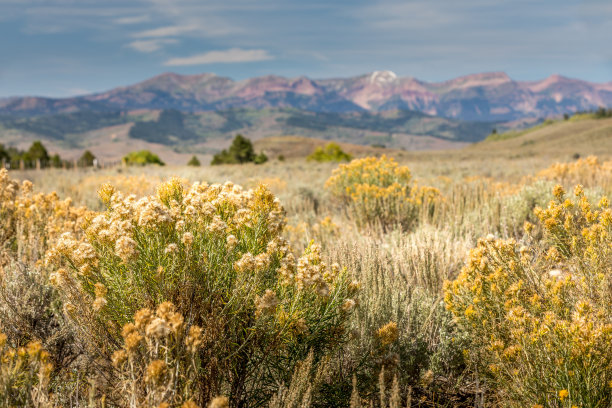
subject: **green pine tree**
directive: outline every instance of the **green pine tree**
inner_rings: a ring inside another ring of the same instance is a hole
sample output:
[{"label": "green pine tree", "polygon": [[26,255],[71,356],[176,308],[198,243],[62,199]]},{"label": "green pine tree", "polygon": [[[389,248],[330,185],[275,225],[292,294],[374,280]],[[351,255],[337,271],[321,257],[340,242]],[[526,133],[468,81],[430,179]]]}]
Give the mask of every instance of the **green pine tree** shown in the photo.
[{"label": "green pine tree", "polygon": [[45,167],[49,163],[50,157],[47,150],[41,141],[36,141],[32,143],[29,149],[24,155],[25,160],[30,162],[33,167],[37,160],[40,160],[41,166]]},{"label": "green pine tree", "polygon": [[188,162],[187,164],[188,166],[199,167],[201,164],[198,158],[194,155]]},{"label": "green pine tree", "polygon": [[84,167],[92,167],[96,158],[89,150],[86,150],[81,157],[78,162],[79,166]]},{"label": "green pine tree", "polygon": [[241,164],[255,161],[256,155],[251,141],[238,133],[228,150],[223,150],[214,156],[211,165],[226,164]]}]

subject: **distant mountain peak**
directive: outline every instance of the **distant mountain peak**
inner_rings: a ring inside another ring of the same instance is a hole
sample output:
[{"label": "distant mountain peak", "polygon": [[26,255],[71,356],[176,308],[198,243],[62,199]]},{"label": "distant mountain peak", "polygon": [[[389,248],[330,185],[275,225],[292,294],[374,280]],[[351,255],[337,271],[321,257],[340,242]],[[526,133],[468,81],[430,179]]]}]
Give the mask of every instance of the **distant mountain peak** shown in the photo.
[{"label": "distant mountain peak", "polygon": [[218,74],[212,73],[205,73],[190,75],[186,75],[180,74],[173,72],[166,72],[161,74],[157,75],[142,82],[141,83],[153,84],[157,83],[172,82],[185,82],[198,81],[203,79],[207,79],[216,78]]},{"label": "distant mountain peak", "polygon": [[478,86],[493,86],[514,81],[504,72],[487,72],[483,73],[472,74],[463,76],[441,83],[444,85],[451,85],[456,87],[463,88]]},{"label": "distant mountain peak", "polygon": [[369,78],[369,82],[372,84],[386,85],[394,82],[399,78],[394,72],[387,70],[382,71],[373,71]]}]

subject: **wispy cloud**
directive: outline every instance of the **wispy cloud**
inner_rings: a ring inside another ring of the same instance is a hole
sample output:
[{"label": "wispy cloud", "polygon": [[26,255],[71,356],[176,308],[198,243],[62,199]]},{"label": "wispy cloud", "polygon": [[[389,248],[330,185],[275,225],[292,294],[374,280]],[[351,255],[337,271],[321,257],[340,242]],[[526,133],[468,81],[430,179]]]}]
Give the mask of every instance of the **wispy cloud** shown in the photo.
[{"label": "wispy cloud", "polygon": [[89,94],[92,92],[89,89],[77,87],[71,87],[73,88],[69,88],[65,89],[65,96],[77,96]]},{"label": "wispy cloud", "polygon": [[127,25],[138,24],[148,22],[152,19],[149,15],[141,15],[139,16],[129,16],[113,19],[113,23],[121,25]]},{"label": "wispy cloud", "polygon": [[199,28],[194,25],[173,25],[171,26],[167,26],[141,31],[134,34],[133,37],[138,38],[158,38],[175,36],[195,31]]},{"label": "wispy cloud", "polygon": [[246,50],[238,48],[233,48],[228,50],[216,51],[212,51],[187,57],[171,58],[164,63],[165,66],[178,66],[201,65],[217,63],[238,63],[262,61],[274,59],[275,58],[265,50],[260,49]]},{"label": "wispy cloud", "polygon": [[178,40],[170,38],[159,38],[155,39],[136,40],[131,42],[126,46],[140,52],[145,53],[149,53],[157,51],[161,49],[165,45],[178,43]]}]

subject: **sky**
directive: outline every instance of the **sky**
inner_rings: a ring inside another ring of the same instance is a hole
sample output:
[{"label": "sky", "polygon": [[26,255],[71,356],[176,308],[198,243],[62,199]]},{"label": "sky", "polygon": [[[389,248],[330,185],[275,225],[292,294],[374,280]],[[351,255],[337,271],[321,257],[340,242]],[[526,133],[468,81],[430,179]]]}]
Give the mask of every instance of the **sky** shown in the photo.
[{"label": "sky", "polygon": [[440,81],[477,72],[502,71],[517,80],[537,80],[556,74],[597,82],[612,82],[612,0],[235,0],[0,0],[0,97],[23,95],[62,97],[98,92],[138,82],[164,72],[187,74],[211,72],[237,80],[271,74],[289,77],[331,78],[356,76],[377,70],[390,70],[401,76],[409,76],[428,81]]}]

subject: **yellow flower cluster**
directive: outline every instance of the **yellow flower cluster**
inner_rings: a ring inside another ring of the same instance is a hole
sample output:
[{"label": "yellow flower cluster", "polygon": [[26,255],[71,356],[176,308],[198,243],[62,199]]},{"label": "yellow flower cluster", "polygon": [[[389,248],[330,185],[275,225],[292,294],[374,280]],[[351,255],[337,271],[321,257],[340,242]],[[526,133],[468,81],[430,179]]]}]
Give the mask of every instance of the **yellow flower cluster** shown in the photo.
[{"label": "yellow flower cluster", "polygon": [[366,184],[386,187],[395,183],[402,184],[409,184],[412,177],[409,169],[405,166],[401,166],[392,158],[383,155],[379,158],[371,157],[356,159],[347,164],[341,164],[337,169],[333,171],[332,177],[327,181],[326,185],[335,193],[339,195],[345,191],[350,194],[355,185]]},{"label": "yellow flower cluster", "polygon": [[378,329],[377,333],[376,333],[383,347],[387,346],[395,342],[399,338],[399,334],[398,330],[397,323],[393,322],[390,322]]},{"label": "yellow flower cluster", "polygon": [[[553,192],[555,198],[546,209],[536,208],[535,212],[544,232],[544,238],[520,244],[513,240],[499,240],[491,236],[479,240],[477,247],[470,252],[467,263],[456,280],[445,285],[445,300],[447,307],[470,335],[474,346],[469,353],[470,360],[490,374],[495,386],[519,404],[527,405],[536,401],[543,406],[557,406],[554,397],[571,402],[598,401],[604,406],[609,405],[612,400],[607,384],[612,378],[612,291],[612,214],[606,196],[596,206],[588,202],[580,185],[575,188],[574,199],[567,198],[562,186],[556,186]],[[586,386],[584,378],[590,378]]]},{"label": "yellow flower cluster", "polygon": [[612,161],[601,162],[596,156],[589,156],[589,157],[568,163],[556,163],[538,173],[537,177],[556,181],[566,186],[579,183],[589,187],[600,187],[607,191],[612,185]]},{"label": "yellow flower cluster", "polygon": [[194,375],[199,363],[197,354],[204,344],[203,328],[193,325],[188,329],[183,317],[170,302],[161,303],[155,312],[149,309],[142,309],[135,313],[133,323],[128,323],[122,328],[123,347],[112,354],[112,363],[119,373],[120,385],[129,392],[122,395],[127,405],[134,406],[159,406],[176,407],[185,402],[183,395],[187,390],[189,395],[196,395],[196,389],[188,390],[184,387],[194,387],[190,377]]},{"label": "yellow flower cluster", "polygon": [[53,369],[48,352],[43,349],[41,343],[37,341],[31,342],[25,346],[16,349],[9,346],[6,335],[0,332],[0,406],[33,406],[34,402],[32,398],[34,393],[38,394],[39,398],[48,397],[47,392],[51,373]]},{"label": "yellow flower cluster", "polygon": [[388,158],[384,155],[379,158],[371,157],[360,159],[356,159],[347,164],[342,164],[334,170],[331,177],[326,181],[326,188],[330,190],[332,194],[348,205],[357,223],[361,226],[378,223],[385,227],[400,225],[405,228],[410,228],[417,221],[420,211],[430,209],[440,195],[437,189],[430,187],[420,187],[412,183],[411,171],[405,166],[401,166],[392,158]]},{"label": "yellow flower cluster", "polygon": [[49,245],[54,244],[64,232],[80,233],[82,223],[92,214],[83,207],[73,207],[71,199],[60,200],[59,196],[55,193],[45,194],[33,192],[32,182],[26,181],[20,184],[10,179],[6,170],[1,168],[0,173],[0,246],[15,242],[21,255],[31,260],[39,259]]}]

